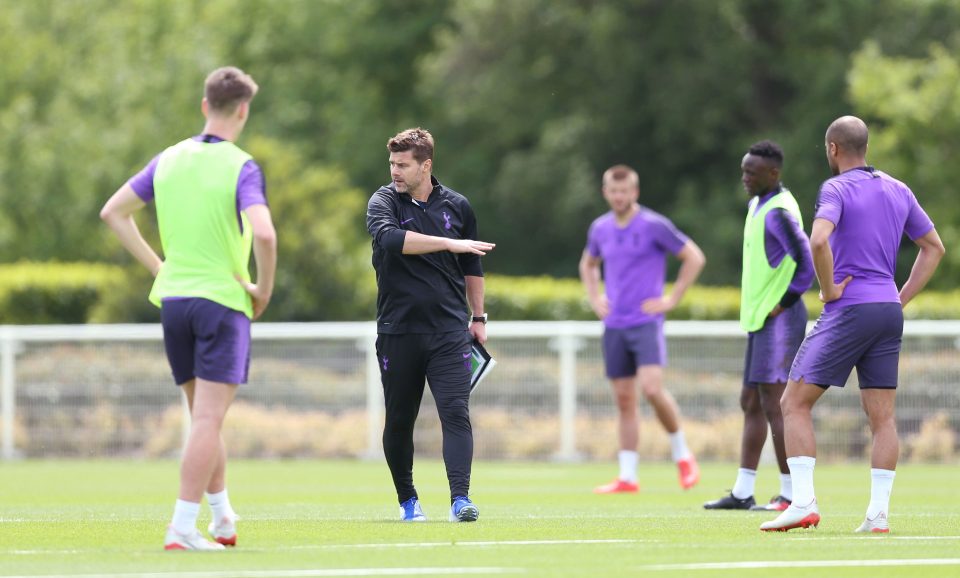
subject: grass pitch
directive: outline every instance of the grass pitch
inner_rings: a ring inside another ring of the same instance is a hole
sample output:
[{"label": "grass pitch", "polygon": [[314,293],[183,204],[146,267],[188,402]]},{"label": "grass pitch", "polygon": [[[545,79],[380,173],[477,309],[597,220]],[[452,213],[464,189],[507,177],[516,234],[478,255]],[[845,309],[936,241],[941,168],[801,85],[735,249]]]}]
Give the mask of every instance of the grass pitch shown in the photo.
[{"label": "grass pitch", "polygon": [[[671,464],[641,464],[641,494],[597,496],[590,489],[615,475],[615,464],[475,463],[472,495],[481,512],[478,523],[449,524],[446,482],[439,462],[420,460],[416,466],[416,480],[429,523],[401,524],[386,465],[381,462],[332,461],[251,461],[231,463],[229,474],[232,504],[241,516],[238,547],[221,553],[163,552],[162,539],[174,502],[179,467],[174,462],[100,461],[31,461],[0,464],[0,576],[108,576],[112,578],[245,578],[339,576],[661,576],[728,577],[809,576],[960,576],[960,466],[901,465],[895,482],[889,535],[858,535],[851,532],[861,522],[869,497],[869,468],[867,464],[819,465],[815,474],[822,519],[820,529],[766,535],[757,529],[770,515],[752,512],[706,512],[701,503],[720,496],[736,477],[735,464],[702,464],[702,482],[690,492],[680,490]],[[758,500],[777,493],[775,466],[763,465],[759,473]],[[200,523],[205,527],[210,515],[205,505]]]}]

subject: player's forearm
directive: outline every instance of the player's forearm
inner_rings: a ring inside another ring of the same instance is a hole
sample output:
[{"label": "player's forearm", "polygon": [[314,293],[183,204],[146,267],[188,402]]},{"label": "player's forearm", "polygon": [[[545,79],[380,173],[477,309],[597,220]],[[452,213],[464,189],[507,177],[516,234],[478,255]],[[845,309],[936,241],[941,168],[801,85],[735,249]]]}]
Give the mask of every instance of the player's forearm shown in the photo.
[{"label": "player's forearm", "polygon": [[406,231],[402,252],[404,254],[412,255],[425,254],[449,250],[449,238],[443,237],[426,235],[411,231]]},{"label": "player's forearm", "polygon": [[831,249],[828,242],[824,241],[819,243],[811,242],[811,249],[814,265],[814,269],[821,289],[821,293],[826,297],[832,295],[836,290],[836,285],[834,279],[834,261]]},{"label": "player's forearm", "polygon": [[485,312],[484,307],[484,302],[485,284],[484,277],[467,275],[465,276],[467,299],[473,316],[481,316]]},{"label": "player's forearm", "polygon": [[277,243],[275,234],[270,235],[254,235],[253,250],[257,274],[256,285],[263,290],[265,295],[271,295],[274,287],[277,262]]},{"label": "player's forearm", "polygon": [[584,258],[579,265],[579,275],[582,283],[586,291],[589,300],[592,302],[600,296],[600,280],[601,274],[599,264],[595,264],[591,263]]},{"label": "player's forearm", "polygon": [[162,264],[162,260],[143,238],[132,215],[104,214],[103,219],[107,225],[111,228],[127,251],[149,270],[153,276],[157,275]]},{"label": "player's forearm", "polygon": [[905,307],[916,295],[920,293],[934,273],[944,253],[943,250],[937,250],[933,248],[925,247],[921,247],[914,264],[909,277],[901,289],[900,294],[901,305]]},{"label": "player's forearm", "polygon": [[700,249],[695,245],[691,243],[687,252],[682,260],[681,265],[671,293],[671,300],[675,303],[679,303],[686,291],[693,285],[705,266],[706,260],[704,255]]}]

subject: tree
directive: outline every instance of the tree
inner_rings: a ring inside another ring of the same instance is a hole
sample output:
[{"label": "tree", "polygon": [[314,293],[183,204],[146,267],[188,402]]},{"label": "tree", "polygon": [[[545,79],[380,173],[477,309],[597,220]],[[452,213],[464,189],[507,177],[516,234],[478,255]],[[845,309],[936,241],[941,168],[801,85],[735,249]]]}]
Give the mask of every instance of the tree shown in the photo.
[{"label": "tree", "polygon": [[[957,52],[939,43],[930,43],[926,57],[915,58],[884,55],[878,43],[869,41],[855,56],[849,76],[850,95],[870,127],[869,160],[880,168],[906,182],[934,221],[946,247],[956,247],[960,242],[960,209],[955,200],[957,184],[960,180],[960,169],[955,160],[960,152],[960,61],[953,55]],[[960,255],[948,250],[940,269],[931,281],[931,286],[943,288],[955,287],[960,275]],[[906,278],[913,260],[901,258],[899,262],[899,277]]]}]

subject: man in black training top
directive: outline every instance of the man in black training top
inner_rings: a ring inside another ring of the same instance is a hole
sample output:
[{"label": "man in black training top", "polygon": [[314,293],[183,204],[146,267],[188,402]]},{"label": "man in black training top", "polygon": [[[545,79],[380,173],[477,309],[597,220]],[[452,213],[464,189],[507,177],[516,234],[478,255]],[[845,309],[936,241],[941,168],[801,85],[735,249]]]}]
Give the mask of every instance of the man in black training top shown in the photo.
[{"label": "man in black training top", "polygon": [[450,521],[476,521],[480,512],[468,497],[473,451],[473,440],[469,412],[472,340],[485,342],[484,283],[480,257],[495,246],[478,240],[476,218],[466,197],[440,184],[432,175],[434,143],[431,133],[418,127],[401,132],[387,142],[392,183],[377,190],[368,202],[367,227],[372,238],[373,262],[378,284],[376,346],[385,399],[386,417],[383,438],[384,451],[397,493],[403,521],[426,521],[413,482],[413,433],[426,379],[434,397],[442,426],[443,454],[451,495]]}]

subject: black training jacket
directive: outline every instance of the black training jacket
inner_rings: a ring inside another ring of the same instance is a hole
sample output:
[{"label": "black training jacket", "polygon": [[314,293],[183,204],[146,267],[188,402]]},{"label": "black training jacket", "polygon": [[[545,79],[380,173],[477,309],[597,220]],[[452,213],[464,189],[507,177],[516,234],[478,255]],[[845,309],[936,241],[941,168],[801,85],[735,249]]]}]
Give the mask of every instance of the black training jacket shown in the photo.
[{"label": "black training jacket", "polygon": [[431,176],[433,189],[426,204],[419,204],[407,193],[398,193],[392,183],[377,190],[368,201],[366,222],[372,241],[372,261],[378,285],[377,312],[377,327],[380,334],[433,333],[466,330],[469,316],[464,275],[483,276],[480,256],[473,254],[455,254],[445,251],[419,255],[404,255],[402,251],[406,230],[428,235],[477,240],[477,225],[475,215],[467,199],[462,195],[444,186]]}]

